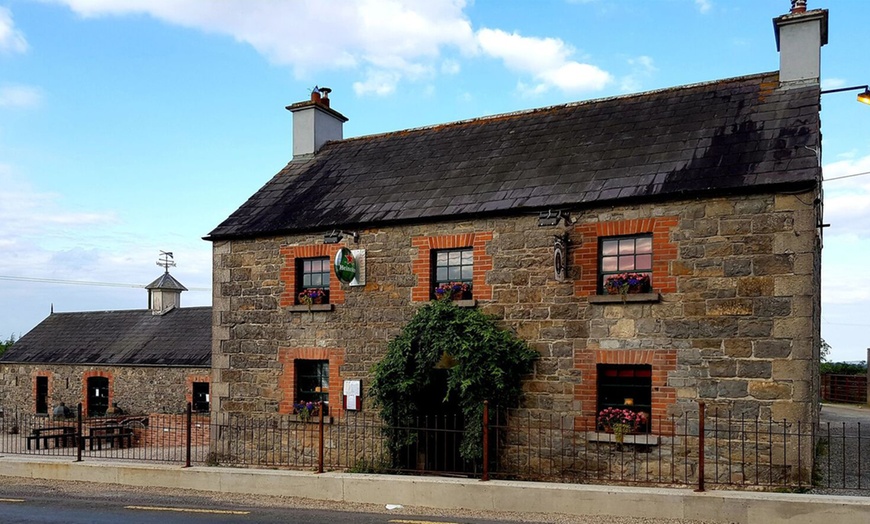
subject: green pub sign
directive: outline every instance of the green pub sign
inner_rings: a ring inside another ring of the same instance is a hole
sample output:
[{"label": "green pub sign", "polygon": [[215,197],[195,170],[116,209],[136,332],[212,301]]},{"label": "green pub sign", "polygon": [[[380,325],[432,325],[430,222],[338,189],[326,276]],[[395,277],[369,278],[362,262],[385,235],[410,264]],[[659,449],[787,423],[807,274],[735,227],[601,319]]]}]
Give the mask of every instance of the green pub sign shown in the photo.
[{"label": "green pub sign", "polygon": [[355,279],[357,275],[357,266],[355,258],[350,249],[343,247],[336,253],[334,264],[334,271],[337,278],[344,283],[349,283]]}]

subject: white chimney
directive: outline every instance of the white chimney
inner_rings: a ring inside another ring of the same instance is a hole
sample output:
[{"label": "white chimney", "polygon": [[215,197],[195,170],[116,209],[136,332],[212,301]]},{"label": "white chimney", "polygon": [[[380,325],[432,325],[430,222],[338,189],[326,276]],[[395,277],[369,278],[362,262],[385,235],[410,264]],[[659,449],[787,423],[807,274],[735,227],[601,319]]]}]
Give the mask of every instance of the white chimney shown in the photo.
[{"label": "white chimney", "polygon": [[822,9],[806,11],[806,0],[792,0],[791,12],[773,20],[778,51],[780,52],[780,86],[785,87],[820,83],[821,47],[828,43],[828,10]]},{"label": "white chimney", "polygon": [[343,139],[343,125],[348,119],[341,114],[329,107],[329,97],[330,89],[315,87],[311,94],[311,100],[295,103],[285,108],[293,113],[293,158],[311,156],[317,153],[326,142]]}]

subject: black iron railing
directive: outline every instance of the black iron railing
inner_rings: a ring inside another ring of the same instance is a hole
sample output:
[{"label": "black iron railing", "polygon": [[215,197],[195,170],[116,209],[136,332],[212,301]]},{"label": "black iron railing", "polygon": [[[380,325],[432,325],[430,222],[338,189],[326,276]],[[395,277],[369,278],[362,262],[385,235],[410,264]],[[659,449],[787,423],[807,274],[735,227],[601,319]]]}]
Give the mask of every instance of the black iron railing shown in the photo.
[{"label": "black iron railing", "polygon": [[481,457],[465,458],[461,453],[466,427],[460,416],[424,416],[402,424],[384,424],[373,412],[338,412],[334,416],[303,418],[298,415],[165,413],[61,419],[6,410],[0,417],[0,454],[11,453],[68,457],[73,460],[104,458],[196,465],[213,465],[406,474],[437,474],[475,478],[584,483],[682,486],[702,490],[712,487],[754,487],[796,490],[841,489],[870,490],[870,432],[859,423],[817,424],[738,417],[729,412],[706,410],[701,402],[698,410],[684,416],[649,420],[647,432],[619,437],[596,426],[595,420],[535,410],[484,408]]}]

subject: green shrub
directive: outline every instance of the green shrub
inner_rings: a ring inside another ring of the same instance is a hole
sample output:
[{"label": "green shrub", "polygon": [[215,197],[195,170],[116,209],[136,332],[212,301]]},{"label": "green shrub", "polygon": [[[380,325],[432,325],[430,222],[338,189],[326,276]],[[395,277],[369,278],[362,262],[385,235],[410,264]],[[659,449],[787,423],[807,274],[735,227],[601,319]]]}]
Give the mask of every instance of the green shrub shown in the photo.
[{"label": "green shrub", "polygon": [[[482,456],[482,413],[484,399],[502,407],[517,405],[522,393],[521,381],[523,376],[529,373],[538,354],[511,332],[499,326],[494,319],[473,308],[459,308],[451,301],[434,301],[420,308],[398,336],[389,342],[387,354],[374,368],[371,392],[379,407],[382,420],[394,427],[409,427],[421,413],[419,403],[432,382],[433,368],[438,364],[447,368],[447,390],[442,402],[454,402],[462,412],[465,426],[459,454],[466,460],[479,460]],[[394,455],[404,446],[415,443],[416,432],[394,430],[387,432],[388,444]]]}]

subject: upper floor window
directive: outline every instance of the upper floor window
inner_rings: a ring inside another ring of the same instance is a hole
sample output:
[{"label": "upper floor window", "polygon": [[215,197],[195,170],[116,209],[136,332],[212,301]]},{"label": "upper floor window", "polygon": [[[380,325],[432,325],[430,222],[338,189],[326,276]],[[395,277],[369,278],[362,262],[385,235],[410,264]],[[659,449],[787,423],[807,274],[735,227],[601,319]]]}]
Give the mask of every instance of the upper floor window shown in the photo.
[{"label": "upper floor window", "polygon": [[468,248],[440,250],[434,252],[434,279],[433,293],[435,298],[470,299],[474,267],[473,248]]},{"label": "upper floor window", "polygon": [[299,304],[315,304],[328,303],[330,274],[330,265],[328,257],[319,257],[317,258],[307,258],[299,259],[297,271],[299,276],[298,295],[297,300]]},{"label": "upper floor window", "polygon": [[608,237],[600,239],[599,260],[599,276],[598,287],[599,293],[642,293],[651,291],[652,267],[652,234],[617,237]]}]

